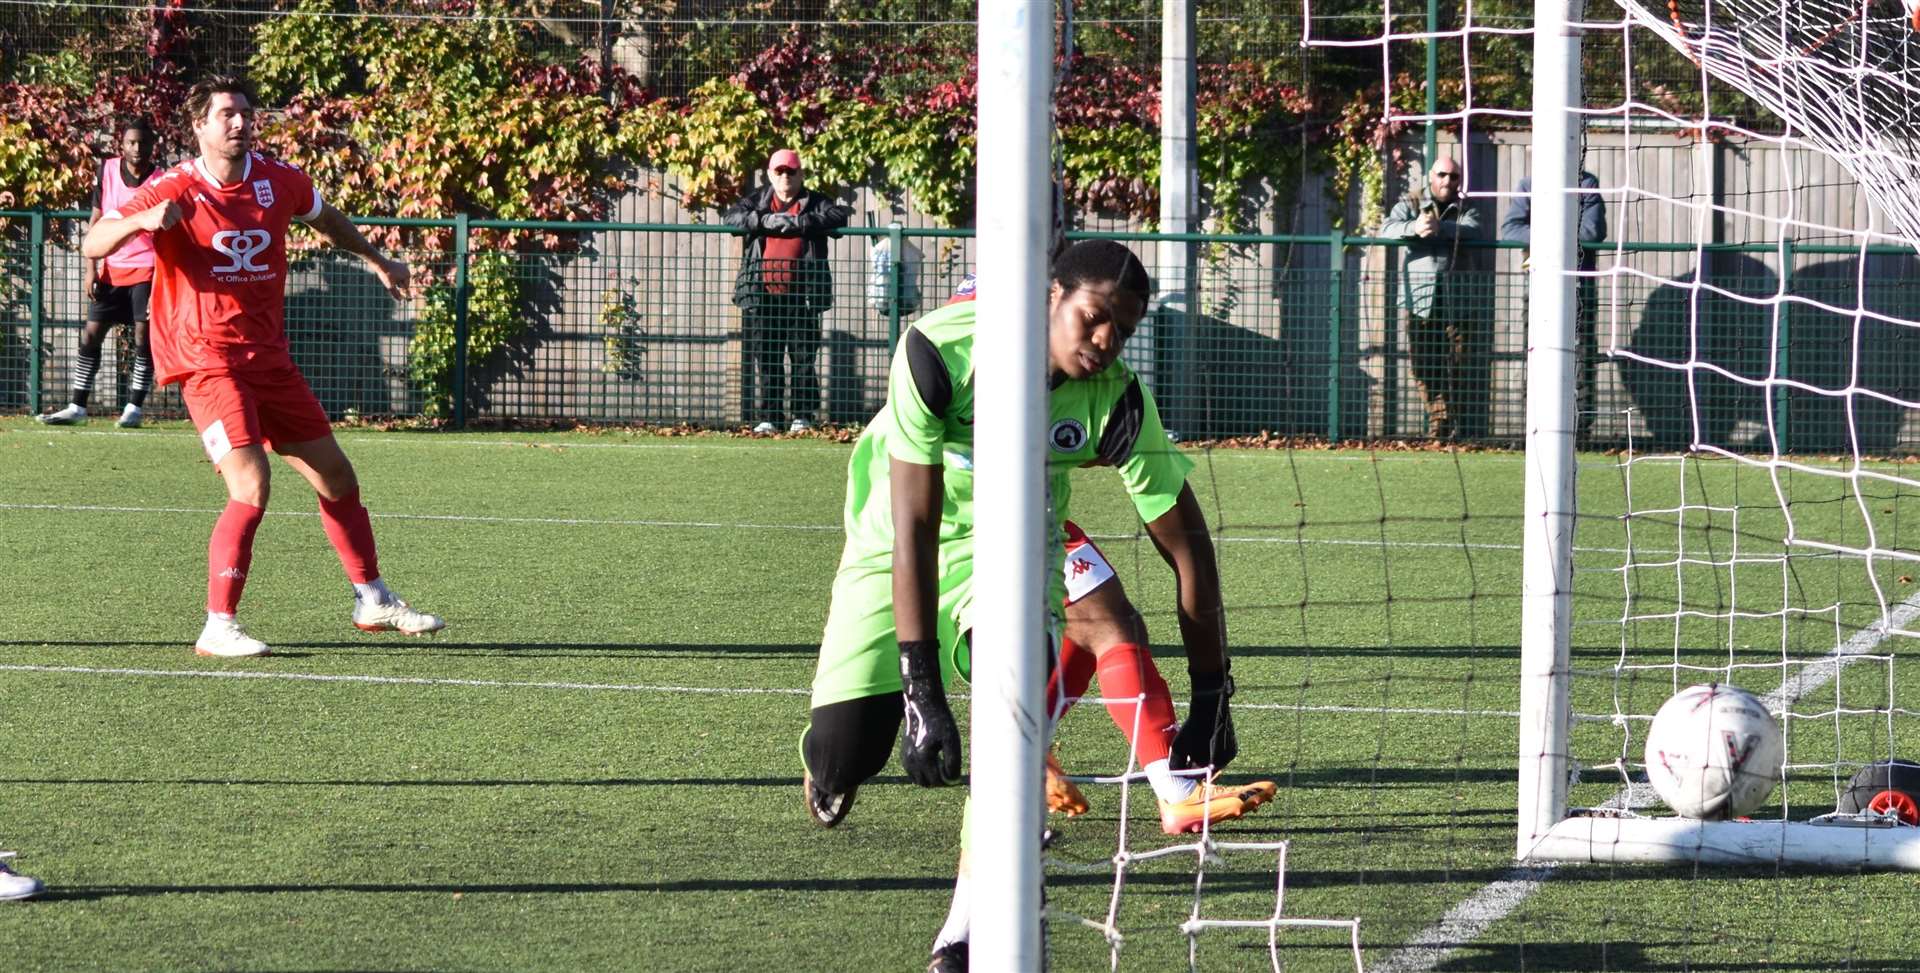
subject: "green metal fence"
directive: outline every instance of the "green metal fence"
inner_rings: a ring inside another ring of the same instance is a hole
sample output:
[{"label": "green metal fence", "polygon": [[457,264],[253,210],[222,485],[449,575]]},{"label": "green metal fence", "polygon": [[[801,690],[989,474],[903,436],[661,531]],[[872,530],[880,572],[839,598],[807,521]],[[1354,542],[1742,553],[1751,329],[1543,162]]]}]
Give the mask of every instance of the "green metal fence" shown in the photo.
[{"label": "green metal fence", "polygon": [[[354,257],[312,250],[298,256],[288,285],[287,320],[294,357],[335,416],[441,416],[455,424],[495,420],[569,420],[739,427],[766,421],[865,422],[884,396],[889,350],[905,321],[947,300],[972,266],[971,231],[850,227],[831,249],[830,306],[817,316],[734,305],[741,239],[726,226],[365,219],[364,226],[450,231],[451,246],[403,252],[416,270],[415,295],[403,303],[388,297]],[[1594,337],[1584,372],[1582,440],[1595,447],[1636,439],[1675,449],[1692,441],[1759,449],[1776,433],[1794,451],[1910,452],[1920,428],[1907,420],[1920,393],[1920,263],[1904,248],[1596,245],[1600,276],[1582,290]],[[1340,439],[1420,439],[1432,432],[1401,299],[1400,241],[1348,236],[1228,236],[1103,233],[1152,259],[1162,241],[1192,243],[1199,268],[1187,299],[1151,313],[1124,356],[1154,388],[1170,429],[1189,439],[1270,434]],[[0,412],[39,412],[62,404],[85,307],[76,244],[84,213],[0,213]],[[1526,280],[1511,244],[1470,244],[1460,276],[1476,388],[1461,435],[1514,443],[1523,433]],[[103,412],[118,404],[131,347],[113,340],[93,393]],[[149,415],[180,416],[178,394],[167,388],[149,398]],[[494,241],[511,230],[539,238],[539,248],[499,249]],[[767,408],[775,361],[786,397]],[[873,252],[910,255],[877,273]],[[785,342],[770,347],[758,338],[771,328]]]}]

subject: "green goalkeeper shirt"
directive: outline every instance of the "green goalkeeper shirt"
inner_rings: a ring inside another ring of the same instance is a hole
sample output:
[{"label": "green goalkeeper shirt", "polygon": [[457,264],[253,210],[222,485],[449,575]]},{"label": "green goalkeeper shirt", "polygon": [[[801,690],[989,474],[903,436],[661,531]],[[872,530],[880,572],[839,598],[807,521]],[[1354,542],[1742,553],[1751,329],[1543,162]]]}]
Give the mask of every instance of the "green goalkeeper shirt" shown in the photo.
[{"label": "green goalkeeper shirt", "polygon": [[[974,343],[977,303],[963,300],[918,318],[903,334],[892,361],[886,403],[861,435],[850,463],[844,520],[848,537],[842,565],[891,559],[894,536],[890,507],[889,460],[943,466],[944,498],[938,538],[942,565],[970,564],[973,529]],[[1155,520],[1172,508],[1194,463],[1169,444],[1151,394],[1127,365],[1118,360],[1096,376],[1067,380],[1051,390],[1047,448],[1051,521],[1057,533],[1068,514],[1071,490],[1070,473],[1076,466],[1115,466],[1143,522]],[[1051,547],[1056,560],[1061,551],[1057,536]]]}]

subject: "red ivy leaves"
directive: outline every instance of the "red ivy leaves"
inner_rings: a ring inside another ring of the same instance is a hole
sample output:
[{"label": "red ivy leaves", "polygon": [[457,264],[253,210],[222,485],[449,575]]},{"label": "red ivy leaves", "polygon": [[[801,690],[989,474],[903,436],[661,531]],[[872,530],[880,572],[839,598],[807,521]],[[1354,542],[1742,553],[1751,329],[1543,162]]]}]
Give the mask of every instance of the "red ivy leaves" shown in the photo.
[{"label": "red ivy leaves", "polygon": [[613,107],[618,111],[653,101],[655,97],[652,91],[618,65],[604,66],[594,57],[584,54],[573,64],[524,65],[515,69],[515,83],[522,87],[548,96],[583,96],[598,97],[605,85]]},{"label": "red ivy leaves", "polygon": [[1070,58],[1056,58],[1056,70],[1064,80],[1056,90],[1055,107],[1057,123],[1062,128],[1085,127],[1104,127],[1116,124],[1131,124],[1157,130],[1160,119],[1160,86],[1157,79],[1118,59],[1077,53]]}]

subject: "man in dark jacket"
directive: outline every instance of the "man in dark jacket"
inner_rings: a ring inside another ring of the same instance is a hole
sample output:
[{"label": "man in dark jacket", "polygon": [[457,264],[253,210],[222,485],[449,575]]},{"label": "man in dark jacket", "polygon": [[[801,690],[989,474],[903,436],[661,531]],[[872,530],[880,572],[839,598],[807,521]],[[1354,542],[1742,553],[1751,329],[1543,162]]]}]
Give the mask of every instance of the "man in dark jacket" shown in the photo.
[{"label": "man in dark jacket", "polygon": [[832,283],[827,256],[829,239],[850,220],[851,208],[805,189],[801,158],[793,149],[782,149],[772,154],[767,167],[769,184],[742,197],[722,214],[726,222],[746,235],[733,300],[742,310],[743,360],[743,397],[750,405],[756,433],[773,433],[785,418],[786,363],[789,358],[794,372],[790,432],[810,429],[821,404],[820,385],[815,363],[822,337],[820,315],[832,306]]},{"label": "man in dark jacket", "polygon": [[[1576,317],[1577,359],[1576,400],[1577,427],[1576,434],[1579,441],[1586,442],[1595,418],[1597,367],[1597,280],[1591,274],[1597,266],[1595,250],[1580,248],[1577,265],[1581,274],[1576,291],[1578,308]],[[1603,241],[1608,235],[1605,206],[1597,176],[1582,169],[1579,178],[1580,193],[1576,239],[1581,243]],[[1530,178],[1522,178],[1502,223],[1500,235],[1502,240],[1530,245]]]}]

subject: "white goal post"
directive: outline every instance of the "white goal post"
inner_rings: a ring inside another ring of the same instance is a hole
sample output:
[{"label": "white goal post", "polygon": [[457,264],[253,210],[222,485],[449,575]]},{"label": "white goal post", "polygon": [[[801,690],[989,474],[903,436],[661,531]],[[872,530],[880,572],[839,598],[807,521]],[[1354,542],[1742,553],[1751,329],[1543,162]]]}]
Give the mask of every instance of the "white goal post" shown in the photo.
[{"label": "white goal post", "polygon": [[[1577,509],[1574,402],[1578,252],[1574,238],[1581,151],[1580,0],[1543,0],[1535,5],[1534,130],[1527,407],[1517,857],[1530,862],[1652,862],[1871,870],[1920,870],[1920,827],[1901,825],[1886,816],[1837,814],[1784,802],[1763,821],[1703,821],[1667,816],[1638,776],[1630,747],[1622,747],[1605,768],[1617,783],[1614,795],[1588,808],[1569,807],[1583,768],[1575,746],[1574,663],[1571,651],[1574,609]],[[1910,104],[1920,104],[1913,61],[1891,70],[1871,59],[1916,53],[1912,37],[1869,37],[1872,31],[1906,30],[1904,9],[1890,0],[1858,0],[1790,6],[1782,0],[1747,0],[1699,5],[1684,23],[1679,5],[1652,12],[1632,0],[1618,0],[1630,24],[1664,37],[1717,82],[1747,94],[1784,118],[1788,141],[1834,155],[1853,140],[1846,166],[1891,228],[1911,246],[1920,241],[1917,114],[1885,93],[1904,92]],[[1815,717],[1793,712],[1796,702],[1818,691],[1836,696],[1823,715],[1885,717],[1884,750],[1916,741],[1893,726],[1910,718],[1894,698],[1895,639],[1911,640],[1917,606],[1883,590],[1874,571],[1913,559],[1913,553],[1871,534],[1859,545],[1795,534],[1792,511],[1785,511],[1783,574],[1793,557],[1831,556],[1860,562],[1855,605],[1877,606],[1879,618],[1848,640],[1836,618],[1834,642],[1825,653],[1788,655],[1773,664],[1781,684],[1766,700],[1789,734]],[[1838,670],[1868,657],[1886,667],[1885,698],[1854,707],[1839,697]],[[1854,438],[1852,463],[1814,472],[1842,481],[1857,503],[1874,483],[1904,489],[1911,477],[1872,470]],[[1783,456],[1776,436],[1773,456],[1754,459],[1697,440],[1690,451],[1775,478],[1804,468],[1796,457]],[[1819,760],[1787,761],[1789,767],[1843,781],[1863,758],[1830,753]],[[1714,667],[1685,665],[1676,643],[1671,679],[1707,682]],[[1770,395],[1795,383],[1777,367],[1750,383]],[[1869,394],[1857,372],[1844,388],[1810,390],[1847,401]],[[1810,78],[1839,85],[1840,93],[1795,105],[1791,99],[1811,97]],[[1875,317],[1856,293],[1852,313],[1857,358],[1861,322]],[[1645,726],[1617,710],[1612,719],[1629,740]],[[1835,234],[1857,239],[1862,266],[1872,231],[1843,228]],[[1783,291],[1754,303],[1775,314],[1792,299]],[[1703,364],[1691,357],[1668,366],[1691,378]],[[1809,25],[1807,9],[1825,8],[1828,20]],[[1920,323],[1884,318],[1892,326],[1920,329]],[[1778,23],[1758,21],[1771,8]],[[1893,403],[1913,413],[1914,402]]]}]

